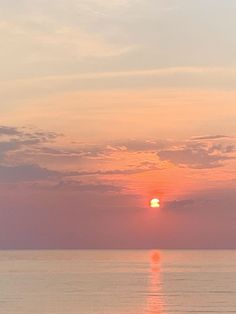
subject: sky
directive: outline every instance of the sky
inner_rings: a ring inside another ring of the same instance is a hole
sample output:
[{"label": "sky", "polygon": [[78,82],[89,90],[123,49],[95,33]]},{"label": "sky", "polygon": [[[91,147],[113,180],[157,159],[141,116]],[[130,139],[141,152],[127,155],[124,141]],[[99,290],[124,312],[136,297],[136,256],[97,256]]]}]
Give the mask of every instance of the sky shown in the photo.
[{"label": "sky", "polygon": [[[1,39],[0,62],[0,249],[116,248],[236,248],[236,76],[235,1],[197,0],[59,0],[0,0],[0,35]],[[149,201],[154,197],[160,198],[161,205],[160,209],[149,208]]]}]

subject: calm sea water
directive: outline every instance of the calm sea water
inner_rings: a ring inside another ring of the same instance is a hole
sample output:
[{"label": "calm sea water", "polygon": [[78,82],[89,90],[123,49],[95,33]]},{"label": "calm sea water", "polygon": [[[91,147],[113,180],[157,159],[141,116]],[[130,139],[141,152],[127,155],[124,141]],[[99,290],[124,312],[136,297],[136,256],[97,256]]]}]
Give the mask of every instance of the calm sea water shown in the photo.
[{"label": "calm sea water", "polygon": [[236,251],[131,251],[0,251],[0,314],[29,314],[33,313],[48,314],[154,314],[182,313],[236,313]]}]

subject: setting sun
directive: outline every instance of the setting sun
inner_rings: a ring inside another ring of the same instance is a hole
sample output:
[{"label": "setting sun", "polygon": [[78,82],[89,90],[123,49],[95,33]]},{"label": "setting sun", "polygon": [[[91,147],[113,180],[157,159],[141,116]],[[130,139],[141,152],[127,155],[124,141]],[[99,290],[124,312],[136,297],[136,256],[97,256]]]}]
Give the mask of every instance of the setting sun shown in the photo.
[{"label": "setting sun", "polygon": [[160,200],[157,198],[153,198],[150,202],[150,207],[153,208],[159,208],[160,206]]}]

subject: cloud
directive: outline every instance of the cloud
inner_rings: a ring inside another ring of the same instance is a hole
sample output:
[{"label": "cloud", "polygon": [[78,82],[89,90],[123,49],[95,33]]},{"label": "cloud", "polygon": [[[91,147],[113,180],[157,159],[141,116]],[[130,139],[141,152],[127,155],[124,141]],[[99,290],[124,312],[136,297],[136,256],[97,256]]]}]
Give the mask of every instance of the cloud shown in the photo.
[{"label": "cloud", "polygon": [[[160,67],[160,68],[153,69],[139,70],[140,69],[125,71],[114,71],[104,72],[100,71],[71,74],[57,75],[52,75],[33,77],[20,79],[16,79],[10,82],[8,81],[3,81],[4,86],[8,86],[12,87],[15,84],[25,86],[30,86],[39,84],[58,83],[73,83],[77,81],[94,81],[104,79],[117,79],[120,83],[120,79],[131,78],[165,78],[177,78],[182,76],[186,77],[190,75],[196,78],[200,78],[206,76],[206,75],[210,77],[212,76],[216,77],[222,74],[231,77],[236,77],[236,68],[225,68],[203,67],[168,67],[164,68]],[[127,47],[122,50],[117,49],[116,51],[114,48],[113,56],[129,52],[130,48]],[[94,54],[93,58],[94,56],[99,57],[99,50],[94,48],[90,50],[92,50]],[[112,56],[112,49],[110,53]],[[109,51],[108,49],[107,53],[108,55]],[[203,138],[199,137],[201,139],[205,139]]]},{"label": "cloud", "polygon": [[214,206],[217,201],[214,199],[210,196],[211,195],[206,194],[211,192],[209,191],[206,192],[208,193],[201,191],[193,195],[191,195],[192,198],[187,199],[183,199],[179,200],[169,201],[164,204],[164,208],[167,210],[190,210],[188,211],[194,210],[194,211],[199,209],[203,206],[204,206],[208,205],[211,209],[213,205]]},{"label": "cloud", "polygon": [[129,175],[136,174],[148,171],[157,170],[158,168],[158,170],[162,169],[158,167],[156,163],[147,163],[149,164],[138,166],[134,166],[127,169],[118,169],[104,170],[88,171],[84,171],[72,172],[71,175],[78,176],[84,176],[99,175],[103,176],[110,175]]},{"label": "cloud", "polygon": [[[112,170],[82,171],[57,171],[53,170],[33,164],[19,164],[21,165],[12,166],[0,165],[0,183],[8,184],[11,183],[21,183],[31,181],[48,181],[49,179],[54,181],[60,179],[68,177],[81,177],[92,176],[121,175],[125,175],[134,174],[142,172],[149,171],[151,167],[139,167],[131,169],[116,169]],[[85,190],[94,188],[98,191],[99,189],[98,185],[94,184],[83,184],[78,181],[74,180],[70,181],[61,181],[54,187],[60,189],[64,188],[67,189],[71,188],[72,190],[79,187]],[[104,184],[101,184],[100,191],[112,190],[114,191],[119,189],[116,187]]]},{"label": "cloud", "polygon": [[20,132],[17,128],[13,127],[4,126],[0,126],[0,136],[5,135],[11,135],[9,136],[15,135],[19,135],[20,133]]},{"label": "cloud", "polygon": [[[46,188],[48,189],[60,191],[70,191],[85,192],[104,193],[108,193],[113,192],[113,193],[122,191],[121,187],[111,184],[104,184],[103,182],[93,183],[84,183],[79,181],[71,180],[63,180],[56,184],[52,185]],[[37,184],[33,187],[40,188],[40,184]]]},{"label": "cloud", "polygon": [[46,146],[38,148],[38,152],[39,154],[43,154],[56,157],[64,157],[81,157],[87,155],[86,153],[81,150],[70,149],[68,148],[63,148],[45,147]]},{"label": "cloud", "polygon": [[[0,142],[0,182],[6,184],[32,181],[31,182],[45,181],[45,185],[49,182],[61,180],[62,184],[68,184],[68,178],[73,178],[73,182],[79,182],[81,178],[87,181],[92,177],[97,178],[119,176],[130,176],[141,173],[152,171],[165,169],[166,165],[166,161],[170,162],[180,167],[184,167],[192,169],[207,169],[223,167],[226,161],[230,160],[235,158],[235,146],[232,138],[225,135],[205,136],[197,137],[193,139],[179,141],[168,139],[136,139],[120,140],[94,145],[83,143],[72,142],[68,143],[66,138],[60,143],[61,134],[45,131],[26,128],[21,128],[0,126],[0,134],[4,135]],[[121,157],[123,161],[121,166],[119,161]],[[76,184],[71,183],[71,189]],[[137,161],[137,154],[141,155]]]},{"label": "cloud", "polygon": [[[101,176],[130,175],[153,170],[158,168],[156,163],[147,160],[139,164],[130,165],[109,169],[98,169],[96,167],[91,170],[90,165],[86,166],[88,163],[92,165],[94,163],[93,159],[99,158],[102,163],[108,158],[112,160],[116,158],[115,154],[128,150],[137,151],[134,149],[148,149],[148,146],[152,147],[153,143],[147,141],[142,143],[134,140],[127,143],[127,147],[120,147],[119,144],[111,145],[107,144],[91,146],[90,144],[81,146],[77,144],[75,147],[66,144],[57,146],[55,142],[61,135],[56,133],[26,128],[6,127],[1,125],[2,134],[8,135],[4,140],[0,140],[0,183],[9,184],[32,181],[32,182],[45,181],[45,185],[49,181],[72,177],[74,178],[94,176],[94,177]],[[66,171],[67,166],[71,161],[73,157],[74,169]],[[52,161],[56,166],[55,170],[50,170]],[[102,185],[101,191],[110,188]],[[72,189],[76,181],[70,184]],[[64,185],[70,183],[62,181]],[[81,162],[78,165],[78,157]],[[41,162],[45,166],[39,166]],[[85,184],[82,188],[86,189]]]},{"label": "cloud", "polygon": [[215,144],[213,145],[209,148],[209,152],[219,152],[224,153],[228,154],[226,153],[231,153],[235,152],[235,145],[233,144],[227,144],[229,145],[221,144]]},{"label": "cloud", "polygon": [[6,166],[0,165],[0,183],[18,183],[27,181],[44,180],[49,178],[54,177],[54,178],[60,176],[60,173],[59,173],[55,171],[40,167],[41,166],[35,165],[24,165],[10,166]]},{"label": "cloud", "polygon": [[226,139],[230,139],[230,137],[226,135],[207,135],[205,136],[193,137],[192,140],[213,140]]},{"label": "cloud", "polygon": [[225,135],[213,135],[211,136],[203,136],[188,140],[178,143],[172,143],[169,148],[163,150],[159,150],[157,153],[159,157],[162,161],[168,161],[176,165],[196,169],[204,169],[215,168],[224,166],[224,162],[228,160],[235,159],[236,157],[234,153],[235,151],[235,139]]},{"label": "cloud", "polygon": [[192,205],[196,204],[196,200],[192,199],[186,199],[184,200],[177,200],[169,202],[166,203],[165,206],[167,209],[183,209],[190,206],[192,207]]},{"label": "cloud", "polygon": [[25,149],[29,150],[38,147],[43,144],[50,143],[54,140],[61,135],[54,132],[49,132],[38,130],[23,128],[10,127],[4,126],[0,126],[0,135],[4,136],[4,139],[0,139],[0,161],[8,162],[7,157],[9,153],[15,153],[21,151],[23,155],[23,150]]},{"label": "cloud", "polygon": [[130,151],[134,152],[138,152],[143,151],[141,152],[148,151],[156,151],[160,149],[162,149],[168,146],[169,145],[169,141],[168,140],[152,139],[145,140],[131,139],[127,139],[129,140],[117,142],[113,147],[117,149]]},{"label": "cloud", "polygon": [[[183,210],[186,212],[198,214],[209,218],[211,216],[212,212],[224,214],[226,211],[231,213],[236,214],[235,208],[236,202],[236,194],[235,183],[229,187],[213,188],[204,190],[200,190],[196,192],[189,195],[188,198],[171,201],[166,202],[164,205],[166,210],[170,209],[171,210],[176,210],[180,211]],[[212,215],[212,219],[214,218]]]},{"label": "cloud", "polygon": [[233,158],[229,156],[211,154],[208,149],[200,148],[195,148],[185,147],[183,148],[179,148],[160,151],[158,153],[159,158],[162,160],[168,161],[176,165],[180,166],[189,167],[195,169],[205,169],[221,167],[224,165],[223,162]]},{"label": "cloud", "polygon": [[0,142],[0,160],[4,159],[6,153],[11,152],[9,151],[14,151],[19,148],[21,147],[21,143],[17,140],[15,141],[11,140],[13,141],[6,141]]},{"label": "cloud", "polygon": [[[36,66],[45,62],[53,61],[53,63],[64,62],[68,63],[69,59],[78,60],[82,60],[90,58],[94,59],[98,59],[106,57],[118,56],[128,52],[133,48],[126,44],[121,44],[108,39],[104,34],[87,29],[82,23],[77,22],[82,20],[79,18],[75,24],[65,20],[65,16],[61,19],[53,15],[53,8],[50,15],[50,10],[41,14],[35,11],[38,5],[27,9],[31,11],[30,18],[22,18],[21,14],[15,15],[12,11],[10,17],[5,15],[0,23],[0,33],[4,46],[1,52],[2,56],[7,55],[12,62],[19,67],[19,63],[15,60],[13,51],[17,50],[22,62],[27,65],[34,63]],[[60,10],[55,4],[54,10]]]}]

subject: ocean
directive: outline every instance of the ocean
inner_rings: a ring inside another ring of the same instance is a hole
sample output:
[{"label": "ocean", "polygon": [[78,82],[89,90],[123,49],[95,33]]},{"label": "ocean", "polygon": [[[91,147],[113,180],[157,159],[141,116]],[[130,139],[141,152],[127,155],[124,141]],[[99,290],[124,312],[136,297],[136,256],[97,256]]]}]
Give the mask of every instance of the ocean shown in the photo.
[{"label": "ocean", "polygon": [[94,250],[66,250],[62,251],[0,251],[0,314],[122,314],[167,314],[178,313],[182,314],[193,313],[236,313],[236,251],[224,250],[213,251],[209,250]]}]

